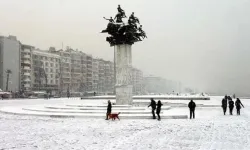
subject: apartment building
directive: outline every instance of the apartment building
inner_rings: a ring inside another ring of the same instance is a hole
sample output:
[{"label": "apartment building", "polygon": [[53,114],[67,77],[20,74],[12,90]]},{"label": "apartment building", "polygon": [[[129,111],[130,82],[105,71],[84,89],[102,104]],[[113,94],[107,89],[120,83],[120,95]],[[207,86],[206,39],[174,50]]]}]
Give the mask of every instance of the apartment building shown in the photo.
[{"label": "apartment building", "polygon": [[84,53],[80,51],[81,59],[81,74],[82,72],[80,87],[80,92],[86,92],[87,90],[87,54]]},{"label": "apartment building", "polygon": [[145,93],[150,94],[154,94],[167,93],[167,80],[163,78],[155,76],[149,75],[151,76],[147,76],[143,78],[143,83],[145,87],[144,86],[145,90]]},{"label": "apartment building", "polygon": [[105,81],[105,75],[104,64],[104,60],[102,59],[98,59],[98,63],[99,61],[98,66],[98,93],[100,94],[104,94],[105,89],[104,85]]},{"label": "apartment building", "polygon": [[132,79],[133,89],[133,93],[134,95],[138,95],[143,93],[143,72],[141,70],[134,68],[132,68]]},{"label": "apartment building", "polygon": [[82,82],[82,68],[81,59],[82,59],[80,54],[82,54],[78,51],[76,51],[72,49],[70,49],[66,50],[66,51],[70,52],[71,62],[71,84],[70,89],[75,92],[81,91],[80,90],[80,86]]},{"label": "apartment building", "polygon": [[33,46],[27,45],[22,44],[21,47],[21,91],[26,92],[30,92],[32,89],[32,82],[33,78],[32,73],[33,75],[32,64],[32,55],[34,48]]},{"label": "apartment building", "polygon": [[93,92],[98,92],[99,86],[98,82],[99,80],[99,60],[97,59],[93,59],[92,66],[92,88]]},{"label": "apartment building", "polygon": [[87,92],[93,92],[93,74],[92,69],[93,57],[91,55],[87,55]]},{"label": "apartment building", "polygon": [[0,36],[0,61],[1,59],[0,66],[0,89],[2,89],[4,91],[19,91],[21,86],[20,81],[21,75],[21,59],[20,55],[21,51],[21,44],[17,39],[15,36],[10,36],[6,37],[4,36]]},{"label": "apartment building", "polygon": [[[11,91],[21,91],[25,92],[36,91],[50,91],[53,93],[66,93],[69,88],[71,92],[85,92],[103,94],[109,93],[110,94],[114,92],[115,81],[114,64],[113,62],[97,58],[93,58],[92,55],[89,55],[77,50],[74,50],[68,47],[64,50],[57,50],[53,47],[50,47],[48,51],[36,49],[32,46],[20,43],[15,36],[3,37],[5,36],[0,36],[0,89]],[[140,71],[135,71],[133,80],[134,87],[134,93],[138,93],[140,90],[140,79],[142,75]],[[7,74],[7,70],[11,72]]]},{"label": "apartment building", "polygon": [[34,75],[33,84],[33,88],[32,86],[33,91],[46,91],[55,94],[59,92],[59,87],[60,85],[59,80],[60,60],[60,55],[50,53],[50,52],[37,49],[35,50],[33,50],[32,59],[33,57],[33,77]]},{"label": "apartment building", "polygon": [[104,92],[107,93],[114,93],[115,80],[114,75],[114,63],[110,61],[104,61],[104,84],[103,82],[104,86]]}]

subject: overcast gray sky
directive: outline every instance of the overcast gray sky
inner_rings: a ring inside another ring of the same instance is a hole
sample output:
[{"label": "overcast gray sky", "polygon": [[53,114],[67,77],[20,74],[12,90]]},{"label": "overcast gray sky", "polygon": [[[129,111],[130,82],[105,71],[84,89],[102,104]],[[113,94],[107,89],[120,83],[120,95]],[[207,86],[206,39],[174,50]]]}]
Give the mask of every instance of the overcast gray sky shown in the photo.
[{"label": "overcast gray sky", "polygon": [[249,58],[250,54],[250,0],[0,0],[0,34],[4,35],[15,34],[22,43],[29,44],[42,49],[46,49],[51,46],[61,49],[63,41],[65,47],[68,45],[73,48],[77,48],[93,55],[111,60],[113,59],[113,49],[105,40],[105,35],[98,32],[106,28],[107,21],[102,18],[104,16],[108,17],[116,14],[118,4],[120,4],[129,16],[133,10],[143,25],[144,29],[148,35],[148,39],[142,42],[133,45],[133,64],[137,67],[141,69],[147,74],[152,74],[164,77],[168,79],[181,81],[185,84],[196,87],[202,90],[241,93],[248,93],[250,88],[250,62]]}]

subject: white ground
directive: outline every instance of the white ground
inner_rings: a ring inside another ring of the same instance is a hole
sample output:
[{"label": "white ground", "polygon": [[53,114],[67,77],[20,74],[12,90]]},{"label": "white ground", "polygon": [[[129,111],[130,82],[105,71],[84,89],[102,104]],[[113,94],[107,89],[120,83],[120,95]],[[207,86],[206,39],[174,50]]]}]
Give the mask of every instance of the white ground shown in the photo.
[{"label": "white ground", "polygon": [[[190,150],[199,150],[197,149],[208,150],[222,149],[229,150],[233,149],[238,150],[244,149],[250,150],[250,100],[242,100],[243,104],[247,107],[242,110],[242,116],[236,116],[222,115],[222,110],[219,108],[205,108],[196,110],[197,118],[193,120],[186,119],[182,120],[164,120],[160,121],[152,120],[133,120],[107,121],[103,119],[72,119],[20,116],[0,114],[0,150],[16,149],[17,150],[29,150],[38,149],[42,150],[73,149],[95,149],[99,150],[122,149],[128,150],[145,149],[160,149],[173,150],[177,149]],[[23,101],[0,101],[0,107],[12,105],[48,104],[65,103],[66,100],[29,100]],[[213,104],[221,104],[220,100],[213,100]],[[182,112],[187,112],[187,108],[177,108]],[[72,99],[72,104],[76,101]]]}]

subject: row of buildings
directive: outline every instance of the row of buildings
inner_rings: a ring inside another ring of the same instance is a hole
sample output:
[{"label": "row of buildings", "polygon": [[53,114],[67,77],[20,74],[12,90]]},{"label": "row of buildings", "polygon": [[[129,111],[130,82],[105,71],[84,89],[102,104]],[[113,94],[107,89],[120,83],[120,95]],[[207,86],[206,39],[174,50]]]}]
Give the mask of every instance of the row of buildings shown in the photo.
[{"label": "row of buildings", "polygon": [[148,94],[169,94],[185,92],[183,89],[182,84],[179,82],[171,80],[168,80],[164,78],[156,76],[150,75],[143,77],[143,91]]},{"label": "row of buildings", "polygon": [[[66,93],[68,90],[72,93],[76,92],[105,94],[114,92],[115,79],[114,74],[114,63],[100,58],[95,58],[91,55],[81,52],[83,51],[74,50],[68,47],[64,50],[56,50],[53,46],[47,50],[40,50],[35,48],[35,47],[23,44],[14,36],[4,37],[6,36],[0,36],[0,89],[11,91],[21,91],[25,92],[36,91],[48,91],[57,94]],[[134,94],[140,94],[144,93],[143,82],[143,73],[139,69],[133,68],[133,90]]]}]

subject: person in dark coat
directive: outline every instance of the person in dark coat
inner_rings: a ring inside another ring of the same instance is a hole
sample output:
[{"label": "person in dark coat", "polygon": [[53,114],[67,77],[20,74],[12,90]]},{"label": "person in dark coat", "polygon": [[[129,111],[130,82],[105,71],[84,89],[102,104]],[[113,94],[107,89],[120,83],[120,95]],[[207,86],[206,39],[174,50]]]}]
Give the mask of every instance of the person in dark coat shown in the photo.
[{"label": "person in dark coat", "polygon": [[193,103],[193,100],[191,100],[188,105],[190,112],[190,118],[191,120],[193,116],[193,120],[195,117],[195,109],[196,105],[194,101]]},{"label": "person in dark coat", "polygon": [[161,119],[160,115],[161,109],[162,104],[163,105],[160,100],[159,100],[157,104],[156,114],[157,114],[159,122]]},{"label": "person in dark coat", "polygon": [[227,96],[225,96],[222,101],[222,105],[224,116],[226,114],[227,108]]},{"label": "person in dark coat", "polygon": [[108,120],[108,116],[111,112],[112,110],[112,105],[109,99],[108,102],[108,103],[106,116],[106,120]]},{"label": "person in dark coat", "polygon": [[156,119],[155,115],[156,103],[153,98],[151,98],[151,102],[149,106],[147,107],[150,107],[151,105],[152,111],[153,119]]},{"label": "person in dark coat", "polygon": [[241,102],[239,98],[237,98],[237,100],[235,102],[236,109],[237,111],[237,115],[241,115],[240,114],[241,105],[244,109],[244,106]]},{"label": "person in dark coat", "polygon": [[[230,115],[233,115],[234,101],[233,100],[229,98],[229,103],[228,101],[229,105]],[[230,97],[230,96],[229,95],[229,97]]]},{"label": "person in dark coat", "polygon": [[231,96],[227,96],[228,101],[231,101],[232,100]]}]

